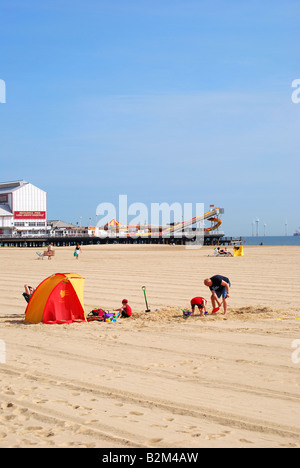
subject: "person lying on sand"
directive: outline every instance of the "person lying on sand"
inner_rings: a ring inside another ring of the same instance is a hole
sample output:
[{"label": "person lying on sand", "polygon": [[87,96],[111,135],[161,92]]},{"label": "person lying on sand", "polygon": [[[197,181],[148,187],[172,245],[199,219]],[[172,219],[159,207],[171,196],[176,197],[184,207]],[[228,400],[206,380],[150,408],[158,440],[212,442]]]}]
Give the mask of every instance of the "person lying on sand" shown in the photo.
[{"label": "person lying on sand", "polygon": [[222,250],[223,254],[223,255],[227,256],[231,256],[232,257],[233,256],[231,252],[228,251],[226,247],[225,247],[223,251]]},{"label": "person lying on sand", "polygon": [[223,256],[231,256],[231,257],[233,256],[231,252],[227,251],[227,249],[225,246],[224,250],[219,247],[218,247],[214,249],[214,254],[218,256],[218,255]]},{"label": "person lying on sand", "polygon": [[[215,314],[220,308],[223,303],[224,315],[227,313],[227,298],[229,298],[229,289],[231,285],[229,278],[225,277],[221,275],[216,275],[210,278],[206,278],[203,283],[212,291],[211,300],[213,309],[211,314]],[[218,301],[222,296],[222,302]]]}]

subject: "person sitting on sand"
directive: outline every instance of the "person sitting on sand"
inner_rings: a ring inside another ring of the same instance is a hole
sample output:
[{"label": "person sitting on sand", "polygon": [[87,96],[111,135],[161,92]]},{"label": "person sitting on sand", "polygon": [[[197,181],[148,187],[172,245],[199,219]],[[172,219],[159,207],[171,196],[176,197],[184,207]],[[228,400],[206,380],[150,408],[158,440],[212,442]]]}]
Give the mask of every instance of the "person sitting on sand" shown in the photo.
[{"label": "person sitting on sand", "polygon": [[206,312],[206,308],[207,300],[202,297],[195,297],[191,299],[192,316],[193,315],[194,315],[196,305],[198,307],[200,314],[200,316],[203,316],[203,309],[205,313]]},{"label": "person sitting on sand", "polygon": [[119,309],[116,310],[121,313],[121,317],[126,318],[127,318],[131,317],[132,313],[132,310],[128,303],[128,301],[127,299],[123,299],[122,302],[122,307]]},{"label": "person sitting on sand", "polygon": [[44,256],[47,256],[49,261],[50,260],[51,260],[53,255],[54,255],[53,243],[49,243],[49,244],[46,251],[44,252]]},{"label": "person sitting on sand", "polygon": [[25,291],[23,294],[23,298],[24,297],[27,303],[28,303],[34,291],[34,288],[26,284],[24,285]]},{"label": "person sitting on sand", "polygon": [[225,247],[223,252],[225,256],[231,256],[232,257],[233,256],[231,252],[228,251],[226,247]]},{"label": "person sitting on sand", "polygon": [[[225,315],[227,311],[227,298],[229,298],[229,289],[231,285],[229,278],[221,275],[216,275],[209,278],[204,279],[204,284],[212,291],[211,300],[213,309],[211,314],[215,314],[220,308],[223,303],[224,315]],[[218,301],[222,296],[222,302]]]}]

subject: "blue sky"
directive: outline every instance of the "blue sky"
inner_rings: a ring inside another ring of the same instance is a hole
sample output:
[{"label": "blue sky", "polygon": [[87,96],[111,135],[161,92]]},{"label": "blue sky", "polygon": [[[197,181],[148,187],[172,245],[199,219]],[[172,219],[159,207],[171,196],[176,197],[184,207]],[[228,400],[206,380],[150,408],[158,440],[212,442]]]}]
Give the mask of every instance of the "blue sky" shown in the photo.
[{"label": "blue sky", "polygon": [[6,82],[6,104],[0,104],[0,133],[1,181],[25,179],[48,192],[48,218],[76,222],[89,223],[89,218],[95,219],[97,205],[102,202],[117,203],[119,194],[127,194],[129,203],[176,202],[214,204],[225,208],[223,227],[227,235],[251,235],[252,222],[257,216],[266,226],[267,235],[283,235],[286,221],[290,235],[300,224],[299,208],[299,155],[300,105],[292,102],[292,81],[300,78],[299,35],[300,1],[274,1],[131,0],[0,0],[0,78]]}]

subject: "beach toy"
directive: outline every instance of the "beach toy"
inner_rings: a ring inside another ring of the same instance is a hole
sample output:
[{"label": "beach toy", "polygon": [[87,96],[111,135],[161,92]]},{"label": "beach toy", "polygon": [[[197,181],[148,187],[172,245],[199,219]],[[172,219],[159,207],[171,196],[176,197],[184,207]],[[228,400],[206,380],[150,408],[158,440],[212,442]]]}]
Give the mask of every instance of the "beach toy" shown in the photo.
[{"label": "beach toy", "polygon": [[184,309],[181,309],[183,313],[183,318],[186,319],[193,314],[192,313],[192,312],[188,310]]},{"label": "beach toy", "polygon": [[107,322],[112,322],[114,318],[114,314],[112,313],[106,313],[104,316],[104,321]]},{"label": "beach toy", "polygon": [[142,289],[144,293],[145,302],[146,306],[146,310],[145,311],[146,313],[151,312],[151,311],[148,306],[146,294],[146,287],[144,286],[142,286]]},{"label": "beach toy", "polygon": [[116,322],[117,319],[120,314],[119,312],[113,312],[111,313],[106,313],[104,316],[104,321],[107,322]]},{"label": "beach toy", "polygon": [[212,314],[214,314],[218,312],[220,308],[221,307],[217,307],[212,310]]}]

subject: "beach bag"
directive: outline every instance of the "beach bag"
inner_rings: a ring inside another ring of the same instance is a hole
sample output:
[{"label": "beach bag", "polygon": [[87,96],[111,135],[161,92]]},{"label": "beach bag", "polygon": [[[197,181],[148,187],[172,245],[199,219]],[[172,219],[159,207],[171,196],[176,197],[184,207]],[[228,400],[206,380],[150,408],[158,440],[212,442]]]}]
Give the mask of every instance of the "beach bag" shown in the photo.
[{"label": "beach bag", "polygon": [[88,314],[87,319],[88,322],[94,321],[107,322],[116,322],[117,318],[119,317],[120,313],[116,312],[112,312],[112,313],[100,308],[95,308]]},{"label": "beach bag", "polygon": [[94,309],[88,314],[87,319],[88,322],[93,321],[105,321],[104,317],[106,314],[105,310],[104,310],[100,308],[98,309]]}]

